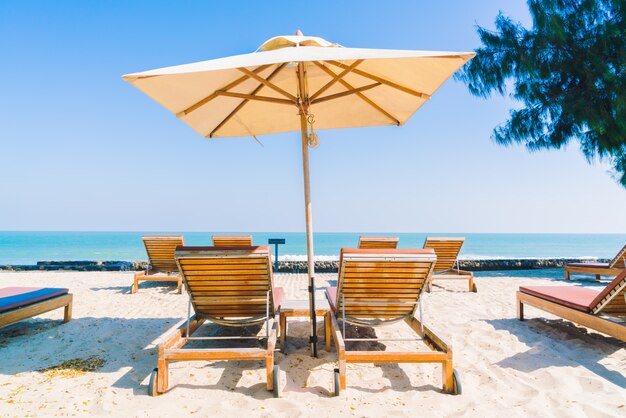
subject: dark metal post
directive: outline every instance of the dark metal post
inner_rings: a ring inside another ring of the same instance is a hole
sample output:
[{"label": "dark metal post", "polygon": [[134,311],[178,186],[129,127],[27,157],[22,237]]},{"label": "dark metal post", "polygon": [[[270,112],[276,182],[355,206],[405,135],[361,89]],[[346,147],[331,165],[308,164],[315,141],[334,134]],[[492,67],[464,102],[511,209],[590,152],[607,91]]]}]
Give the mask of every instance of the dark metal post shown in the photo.
[{"label": "dark metal post", "polygon": [[317,322],[315,300],[315,281],[313,276],[310,279],[311,286],[309,286],[309,297],[311,312],[311,318],[310,343],[313,357],[318,357],[317,350]]},{"label": "dark metal post", "polygon": [[268,240],[268,244],[274,244],[275,248],[275,254],[274,271],[278,271],[279,266],[278,261],[278,245],[281,244],[285,244],[286,240],[283,238],[271,238],[269,239]]}]

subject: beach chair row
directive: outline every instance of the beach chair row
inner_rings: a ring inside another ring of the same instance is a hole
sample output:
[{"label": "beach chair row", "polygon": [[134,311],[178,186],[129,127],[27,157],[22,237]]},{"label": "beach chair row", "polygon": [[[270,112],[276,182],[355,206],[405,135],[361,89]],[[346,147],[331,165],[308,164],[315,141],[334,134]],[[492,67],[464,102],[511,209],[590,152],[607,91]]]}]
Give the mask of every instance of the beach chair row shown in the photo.
[{"label": "beach chair row", "polygon": [[[453,367],[453,349],[435,331],[425,325],[422,317],[423,293],[434,275],[439,258],[434,248],[413,249],[381,248],[341,249],[337,285],[324,290],[331,309],[325,315],[325,346],[328,351],[335,345],[338,367],[333,371],[334,393],[338,395],[346,386],[346,364],[351,363],[436,363],[441,365],[443,392],[455,394],[462,392],[459,377]],[[173,248],[173,261],[189,296],[188,318],[158,346],[157,368],[150,374],[149,393],[155,395],[168,391],[168,370],[170,363],[179,361],[244,360],[265,361],[268,387],[277,397],[280,393],[279,368],[274,359],[278,336],[287,330],[281,328],[280,314],[283,301],[283,289],[274,285],[270,248],[266,246],[236,245],[231,236],[229,243],[207,247],[192,247],[178,245]],[[516,294],[517,317],[524,320],[524,305],[530,305],[626,342],[626,268],[601,291],[571,286],[522,286]],[[0,288],[0,327],[60,307],[65,309],[64,322],[71,320],[72,295],[66,289]],[[346,335],[346,323],[361,326],[378,326],[399,321],[404,323],[415,333],[415,341],[421,340],[429,350],[400,352],[349,350],[348,345],[363,340]],[[195,336],[196,332],[205,321],[232,327],[261,326],[257,335],[241,335]],[[260,342],[252,347],[235,348],[184,349],[185,345],[195,340],[240,340],[251,339]]]},{"label": "beach chair row", "polygon": [[[183,235],[173,236],[143,236],[142,240],[149,260],[146,270],[137,272],[134,277],[131,293],[137,293],[140,281],[177,281],[177,292],[182,293],[182,277],[179,272],[174,256],[176,247],[185,245]],[[470,292],[478,292],[472,272],[460,270],[458,257],[464,242],[464,237],[427,237],[422,248],[429,248],[435,251],[437,259],[434,269],[434,273],[426,285],[426,291],[430,292],[433,280],[467,280]],[[357,248],[366,249],[396,249],[399,241],[399,237],[379,236],[360,236]],[[222,236],[214,235],[212,238],[213,246],[225,247],[252,246],[252,235],[234,235]]]},{"label": "beach chair row", "polygon": [[[284,291],[274,284],[270,247],[266,246],[223,246],[199,247],[179,246],[175,248],[174,256],[186,290],[189,295],[188,318],[158,346],[157,366],[150,377],[149,392],[152,396],[168,391],[169,366],[172,362],[183,361],[249,360],[265,362],[267,388],[280,396],[279,367],[275,364],[274,355],[279,335],[287,330],[281,328],[280,313]],[[341,249],[338,285],[324,290],[331,309],[325,313],[325,347],[329,352],[333,343],[337,353],[337,367],[333,372],[334,392],[337,396],[346,386],[346,364],[353,363],[434,363],[442,365],[442,391],[456,395],[461,390],[459,378],[453,367],[453,349],[439,336],[422,322],[422,294],[434,270],[437,259],[434,249]],[[357,351],[348,349],[347,344],[364,339],[348,337],[345,330],[346,324],[377,326],[403,321],[414,334],[413,341],[423,341],[426,349],[421,351]],[[229,327],[258,327],[254,336],[244,332],[234,334],[196,337],[199,328],[205,321]],[[200,349],[186,349],[186,345],[194,340],[215,341],[235,340],[239,343],[246,340],[255,340],[253,346]]]}]

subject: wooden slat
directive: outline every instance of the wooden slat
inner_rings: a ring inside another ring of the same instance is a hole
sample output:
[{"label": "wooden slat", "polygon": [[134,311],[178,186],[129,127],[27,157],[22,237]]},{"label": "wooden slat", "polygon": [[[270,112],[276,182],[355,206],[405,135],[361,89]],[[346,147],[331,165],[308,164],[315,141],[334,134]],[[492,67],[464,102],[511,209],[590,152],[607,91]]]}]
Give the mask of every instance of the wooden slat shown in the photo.
[{"label": "wooden slat", "polygon": [[148,256],[151,270],[153,272],[162,272],[167,273],[174,272],[178,272],[178,269],[174,255],[176,247],[184,245],[184,241],[182,236],[143,236],[142,240]]},{"label": "wooden slat", "polygon": [[446,361],[446,354],[437,352],[389,352],[367,351],[365,352],[349,351],[346,354],[346,362],[363,363],[433,363],[440,362],[442,363]]},{"label": "wooden slat", "polygon": [[182,361],[207,360],[265,360],[267,354],[267,350],[252,348],[241,348],[237,349],[193,349],[171,350],[165,350],[164,357],[167,361]]},{"label": "wooden slat", "polygon": [[424,245],[424,248],[430,248],[434,250],[437,256],[437,262],[435,266],[435,272],[451,269],[456,265],[459,253],[464,242],[463,239],[439,237],[434,238],[428,237]]},{"label": "wooden slat", "polygon": [[[396,253],[376,255],[371,259],[362,260],[357,256],[343,254],[342,263],[340,267],[338,303],[340,311],[345,311],[346,315],[355,318],[400,318],[414,312],[417,304],[403,304],[399,302],[417,302],[434,265],[434,255],[430,260],[422,258],[398,258],[394,261],[393,257]],[[383,304],[375,304],[371,302],[386,302]],[[347,306],[342,306],[344,299]]]},{"label": "wooden slat", "polygon": [[399,241],[399,237],[374,236],[360,236],[359,239],[358,248],[396,248]]},{"label": "wooden slat", "polygon": [[212,238],[214,246],[252,246],[252,235],[221,235],[223,236],[214,235]]},{"label": "wooden slat", "polygon": [[[272,290],[271,268],[269,251],[260,253],[257,249],[223,249],[218,246],[206,251],[190,248],[182,249],[177,252],[178,261],[185,284],[191,295],[193,308],[197,314],[215,317],[231,317],[251,318],[265,315],[267,292]],[[270,315],[274,313],[273,300],[270,300]]]}]

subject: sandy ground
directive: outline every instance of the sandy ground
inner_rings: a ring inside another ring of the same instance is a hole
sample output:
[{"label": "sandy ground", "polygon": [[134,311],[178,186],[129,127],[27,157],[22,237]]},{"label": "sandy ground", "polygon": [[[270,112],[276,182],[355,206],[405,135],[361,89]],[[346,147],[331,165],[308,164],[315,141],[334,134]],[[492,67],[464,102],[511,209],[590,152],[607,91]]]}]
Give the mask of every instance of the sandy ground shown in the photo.
[{"label": "sandy ground", "polygon": [[[298,318],[290,319],[286,354],[277,352],[276,359],[281,368],[284,386],[282,398],[276,399],[265,388],[264,364],[257,362],[199,362],[175,363],[170,367],[170,391],[156,398],[147,396],[148,375],[156,365],[156,343],[186,315],[187,296],[178,294],[164,283],[142,283],[138,294],[129,294],[132,273],[0,273],[0,287],[20,285],[30,286],[69,287],[74,295],[73,321],[62,325],[62,309],[0,329],[0,416],[110,415],[123,416],[339,416],[504,416],[626,416],[626,343],[590,331],[529,307],[525,323],[515,319],[514,292],[522,284],[560,284],[559,274],[548,277],[535,272],[533,277],[477,277],[478,294],[465,292],[465,283],[444,282],[424,297],[424,321],[454,346],[454,361],[462,383],[462,396],[442,394],[440,365],[348,365],[347,390],[338,397],[331,397],[332,375],[337,353],[320,350],[319,359],[310,358],[307,343],[308,321]],[[55,378],[39,371],[67,360],[99,356],[107,362],[97,371],[71,377],[62,375]],[[306,277],[302,275],[277,275],[276,283],[285,287],[287,299],[306,298]],[[403,323],[387,327],[347,330],[350,334],[411,337],[411,333]],[[418,348],[419,342],[384,343],[378,349]],[[318,275],[318,287],[335,283],[336,275]],[[571,284],[600,287],[588,281]]]}]

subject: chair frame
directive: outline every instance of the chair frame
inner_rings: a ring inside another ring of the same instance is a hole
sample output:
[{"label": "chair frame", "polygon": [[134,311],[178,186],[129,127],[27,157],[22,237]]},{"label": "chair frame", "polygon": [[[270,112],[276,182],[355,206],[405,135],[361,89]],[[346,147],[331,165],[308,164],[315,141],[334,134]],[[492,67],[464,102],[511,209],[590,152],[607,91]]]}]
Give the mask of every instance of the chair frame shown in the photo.
[{"label": "chair frame", "polygon": [[[180,240],[183,246],[184,244],[184,239],[182,235],[177,235],[175,236],[143,236],[142,239],[143,244],[149,259],[146,270],[137,272],[134,274],[133,283],[131,290],[131,294],[137,293],[138,291],[140,281],[166,281],[170,282],[175,281],[177,282],[177,292],[182,295],[182,276],[176,271],[174,275],[173,272],[164,271],[157,269],[153,269],[151,263],[146,241],[155,240]],[[156,276],[161,273],[165,274],[165,276]]]},{"label": "chair frame", "polygon": [[399,242],[399,237],[387,236],[359,236],[358,248],[365,249],[396,249]]},{"label": "chair frame", "polygon": [[72,314],[73,294],[68,293],[63,295],[58,296],[31,304],[23,306],[1,313],[0,314],[0,328],[35,316],[44,313],[60,308],[64,307],[64,316],[63,323],[67,323],[71,320]]},{"label": "chair frame", "polygon": [[[435,270],[428,284],[426,291],[430,292],[432,288],[432,282],[435,280],[468,280],[469,291],[475,293],[477,292],[477,287],[474,281],[474,277],[473,272],[462,270],[459,267],[458,252],[453,267],[441,270]],[[427,237],[424,243],[424,248],[430,248],[425,246],[431,241],[462,241],[464,244],[464,238],[458,237]],[[463,244],[459,248],[459,253],[461,248]]]},{"label": "chair frame", "polygon": [[[340,391],[346,389],[346,363],[440,363],[442,367],[442,380],[443,391],[450,394],[460,394],[461,390],[459,377],[453,367],[453,351],[452,346],[448,344],[433,331],[422,322],[422,309],[423,301],[422,296],[423,288],[418,292],[418,301],[405,303],[414,306],[412,314],[385,320],[365,320],[347,316],[344,307],[350,305],[345,300],[342,287],[343,264],[351,258],[343,254],[337,290],[336,312],[329,311],[326,315],[324,323],[330,325],[325,328],[325,351],[331,351],[331,339],[337,349],[338,359],[338,367],[335,371],[335,395],[339,395]],[[350,323],[360,326],[378,326],[403,320],[418,337],[410,339],[388,339],[376,338],[362,339],[345,337],[345,324]],[[346,350],[346,343],[351,341],[423,341],[430,351],[405,352],[392,352],[352,350]],[[424,279],[424,287],[432,274],[436,257],[429,258],[432,263],[428,272]],[[359,305],[376,304],[384,304],[384,302],[365,302],[361,300],[355,303]],[[396,255],[382,254],[378,258],[387,261]],[[341,314],[342,324],[341,329],[338,322],[338,314]],[[362,261],[371,261],[375,257],[371,257]],[[388,303],[397,305],[397,301]],[[340,306],[339,299],[341,295],[342,300]],[[419,319],[414,316],[419,313]]]},{"label": "chair frame", "polygon": [[[624,268],[626,268],[626,244],[607,265],[606,267],[593,266],[591,263],[590,266],[566,264],[564,268],[565,280],[571,280],[571,273],[588,274],[595,275],[596,280],[600,280],[602,275],[614,277],[621,273]],[[623,267],[617,266],[621,261]],[[575,263],[578,264],[585,264],[583,263]]]},{"label": "chair frame", "polygon": [[626,311],[625,309],[619,317],[602,311],[614,311],[616,308],[611,306],[614,298],[622,297],[626,300],[626,270],[622,270],[625,274],[624,278],[617,284],[613,290],[593,307],[589,313],[568,307],[561,304],[519,291],[516,292],[516,297],[517,317],[520,321],[524,321],[524,304],[528,305],[597,331],[611,336],[626,342]]},{"label": "chair frame", "polygon": [[[180,254],[177,248],[176,258],[189,298],[187,310],[187,319],[180,324],[157,348],[158,359],[157,368],[153,370],[150,381],[149,394],[155,396],[167,391],[169,386],[168,377],[170,363],[182,361],[210,361],[223,360],[266,361],[267,390],[274,390],[274,396],[278,397],[278,371],[273,360],[279,331],[279,318],[280,312],[274,308],[274,312],[270,314],[270,303],[271,293],[268,289],[265,300],[266,312],[264,316],[241,320],[220,318],[213,318],[205,315],[191,314],[192,309],[195,305],[196,300],[187,281],[185,270],[180,264],[180,260],[188,256]],[[265,335],[249,336],[232,336],[194,337],[193,335],[205,321],[233,327],[242,327],[265,322]],[[226,348],[204,349],[182,349],[189,341],[198,340],[244,340],[247,339],[266,340],[266,348]],[[272,275],[269,251],[267,257],[269,275]],[[208,247],[223,252],[229,251],[218,247]],[[188,254],[189,258],[198,258],[198,255]],[[230,250],[242,248],[228,247]],[[187,252],[195,247],[188,247]],[[235,303],[244,301],[231,300]]]}]

